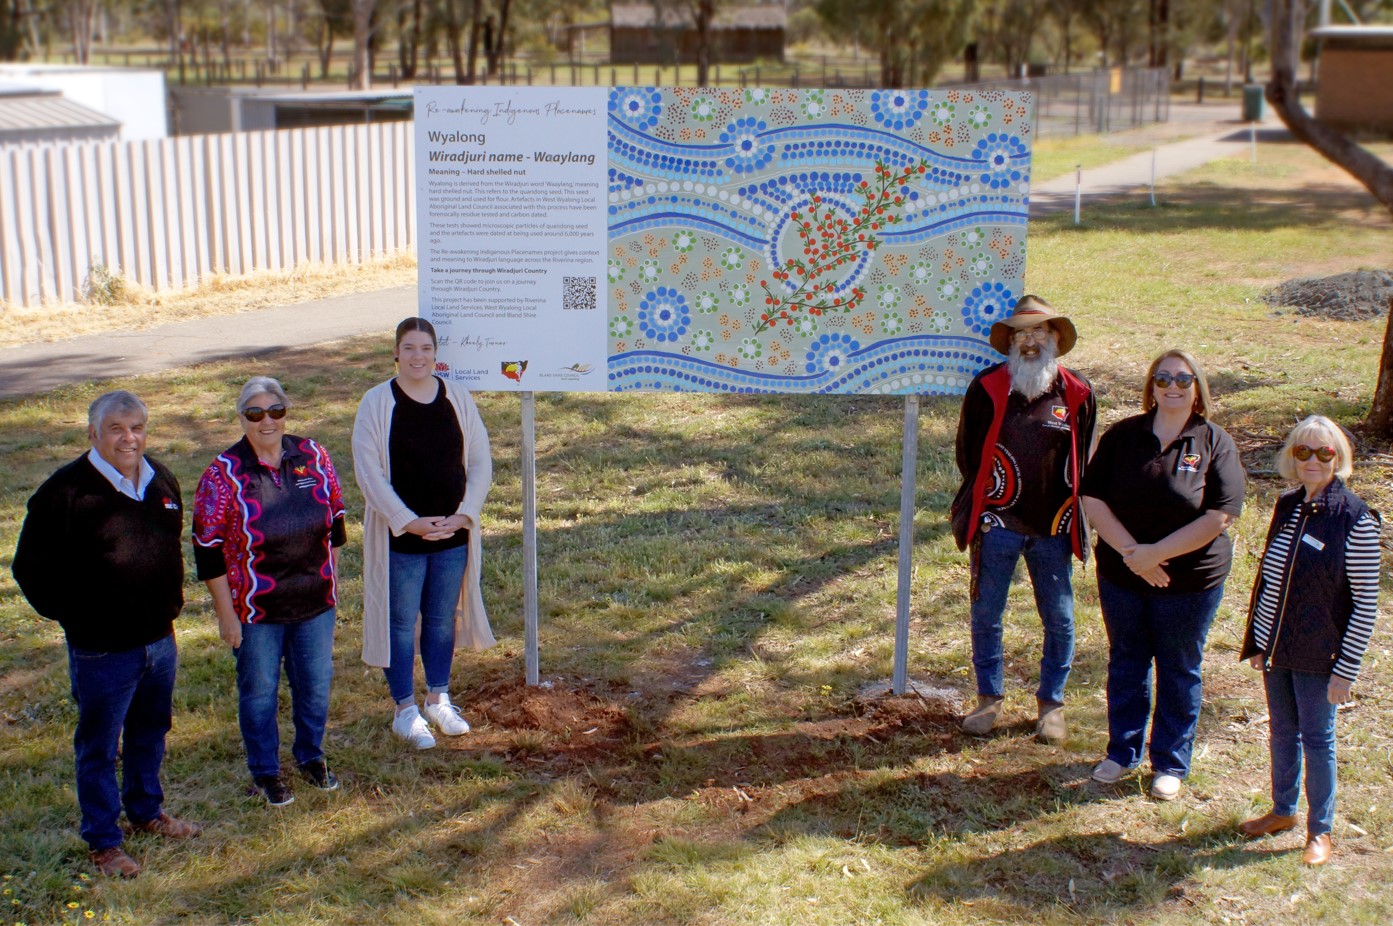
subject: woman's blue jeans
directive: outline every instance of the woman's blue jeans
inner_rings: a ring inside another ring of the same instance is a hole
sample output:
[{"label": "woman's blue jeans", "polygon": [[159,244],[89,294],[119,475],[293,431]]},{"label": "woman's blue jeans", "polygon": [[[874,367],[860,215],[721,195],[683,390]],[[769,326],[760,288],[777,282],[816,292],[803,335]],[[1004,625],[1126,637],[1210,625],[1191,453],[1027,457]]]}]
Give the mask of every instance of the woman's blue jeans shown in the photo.
[{"label": "woman's blue jeans", "polygon": [[[81,836],[94,851],[122,844],[122,832],[118,824],[123,803],[129,820],[136,825],[159,817],[163,799],[160,775],[167,733],[171,726],[171,708],[178,656],[173,633],[150,644],[113,652],[87,650],[68,645],[71,692],[79,713],[74,739],[78,799],[81,810]],[[117,781],[118,751],[123,775],[119,792]]]},{"label": "woman's blue jeans", "polygon": [[1270,745],[1273,812],[1286,816],[1295,816],[1300,791],[1304,753],[1306,795],[1308,807],[1307,831],[1310,838],[1332,830],[1336,786],[1335,705],[1329,703],[1327,692],[1330,676],[1273,667],[1263,673],[1270,719]]},{"label": "woman's blue jeans", "polygon": [[[1223,595],[1223,586],[1201,592],[1181,594],[1136,592],[1099,577],[1099,599],[1109,639],[1107,694],[1109,730],[1107,757],[1127,769],[1139,765],[1149,716],[1151,723],[1149,758],[1154,773],[1187,777],[1202,700],[1202,660],[1207,634]],[[1155,668],[1155,705],[1153,713],[1151,697],[1153,663]]]},{"label": "woman's blue jeans", "polygon": [[295,623],[243,623],[241,645],[235,650],[239,701],[239,723],[252,777],[275,776],[280,772],[278,712],[278,696],[282,661],[290,688],[295,736],[291,755],[301,765],[323,758],[322,743],[328,716],[336,612],[332,608],[316,617]]},{"label": "woman's blue jeans", "polygon": [[978,550],[978,596],[971,604],[972,657],[979,695],[998,697],[1003,695],[1003,615],[1017,561],[1024,556],[1032,582],[1037,609],[1043,625],[1044,635],[1037,699],[1061,704],[1074,653],[1074,624],[1072,584],[1072,550],[1070,536],[1031,537],[997,526],[981,535]]},{"label": "woman's blue jeans", "polygon": [[417,617],[420,616],[420,650],[428,692],[448,693],[455,641],[455,614],[459,601],[468,558],[468,545],[461,545],[440,552],[419,554],[390,552],[389,557],[389,589],[390,663],[384,670],[391,697],[398,705],[414,703],[414,673]]}]

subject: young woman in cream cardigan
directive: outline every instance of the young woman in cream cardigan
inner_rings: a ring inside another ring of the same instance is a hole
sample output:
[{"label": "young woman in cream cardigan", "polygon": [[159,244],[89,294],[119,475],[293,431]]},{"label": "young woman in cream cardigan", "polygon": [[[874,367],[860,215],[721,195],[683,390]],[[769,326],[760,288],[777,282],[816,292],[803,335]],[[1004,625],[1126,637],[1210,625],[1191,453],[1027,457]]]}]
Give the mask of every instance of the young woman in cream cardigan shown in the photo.
[{"label": "young woman in cream cardigan", "polygon": [[[436,332],[429,321],[411,316],[397,326],[394,353],[398,376],[370,389],[361,400],[354,426],[352,444],[356,480],[364,496],[364,568],[363,661],[383,668],[395,709],[392,732],[419,750],[435,745],[430,723],[447,736],[466,734],[470,728],[448,695],[455,648],[485,649],[495,644],[480,593],[480,513],[491,482],[492,468],[488,436],[471,394],[435,376]],[[428,690],[423,711],[416,706],[413,667],[418,642]]]}]

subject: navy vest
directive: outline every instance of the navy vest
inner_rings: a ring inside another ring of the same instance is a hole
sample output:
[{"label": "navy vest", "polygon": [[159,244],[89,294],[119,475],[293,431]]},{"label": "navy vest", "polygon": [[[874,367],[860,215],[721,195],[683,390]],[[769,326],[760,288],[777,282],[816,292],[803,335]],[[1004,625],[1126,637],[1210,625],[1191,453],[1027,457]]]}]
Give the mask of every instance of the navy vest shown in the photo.
[{"label": "navy vest", "polygon": [[[1354,606],[1345,571],[1346,542],[1355,525],[1370,509],[1336,477],[1318,497],[1306,503],[1304,487],[1284,494],[1277,501],[1267,538],[1267,547],[1296,510],[1300,512],[1277,597],[1278,603],[1266,659],[1268,665],[1311,673],[1329,675],[1339,657],[1341,645]],[[1254,613],[1266,583],[1260,566],[1250,602],[1249,617],[1241,659],[1261,654],[1254,638]],[[1316,540],[1315,546],[1302,538]]]}]

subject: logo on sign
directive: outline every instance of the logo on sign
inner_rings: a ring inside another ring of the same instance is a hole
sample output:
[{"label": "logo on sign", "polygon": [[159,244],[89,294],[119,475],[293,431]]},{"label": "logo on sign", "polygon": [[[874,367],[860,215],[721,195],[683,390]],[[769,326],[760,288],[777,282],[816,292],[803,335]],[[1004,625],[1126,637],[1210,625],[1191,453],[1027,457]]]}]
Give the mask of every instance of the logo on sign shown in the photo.
[{"label": "logo on sign", "polygon": [[448,363],[441,361],[437,361],[435,365],[435,372],[437,373],[444,374],[449,372],[450,368]]},{"label": "logo on sign", "polygon": [[502,375],[516,382],[520,382],[523,374],[526,370],[528,365],[528,361],[524,360],[518,361],[505,361],[501,363],[501,369]]}]

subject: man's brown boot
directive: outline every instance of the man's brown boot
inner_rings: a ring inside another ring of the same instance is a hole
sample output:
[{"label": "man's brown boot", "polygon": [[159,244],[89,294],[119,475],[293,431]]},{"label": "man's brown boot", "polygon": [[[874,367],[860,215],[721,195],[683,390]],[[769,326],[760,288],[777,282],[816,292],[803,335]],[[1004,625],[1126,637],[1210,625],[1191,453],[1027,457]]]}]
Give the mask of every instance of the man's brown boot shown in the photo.
[{"label": "man's brown boot", "polygon": [[1333,853],[1333,844],[1329,833],[1323,833],[1308,839],[1303,854],[1303,863],[1308,866],[1320,866],[1326,864],[1330,859]]},{"label": "man's brown boot", "polygon": [[962,730],[970,735],[982,736],[991,732],[995,725],[1003,708],[1003,697],[979,695],[976,708],[965,717],[961,725]]},{"label": "man's brown boot", "polygon": [[135,878],[141,871],[141,865],[119,846],[114,846],[103,849],[92,851],[90,855],[91,861],[101,874],[112,877]]},{"label": "man's brown boot", "polygon": [[1066,738],[1067,730],[1064,715],[1064,704],[1057,702],[1038,701],[1038,715],[1036,731],[1036,737],[1039,742],[1051,745],[1061,745]]},{"label": "man's brown boot", "polygon": [[1253,839],[1276,834],[1290,830],[1295,826],[1297,819],[1295,815],[1287,816],[1269,812],[1260,817],[1245,821],[1239,825],[1240,832],[1249,839]]}]

